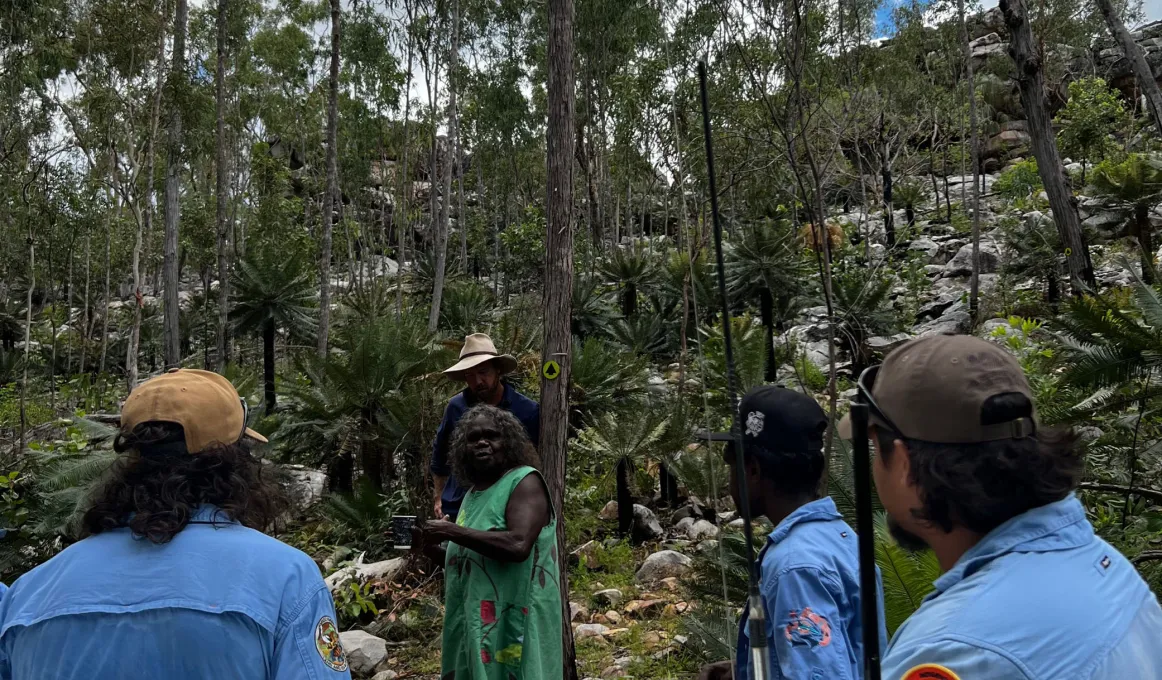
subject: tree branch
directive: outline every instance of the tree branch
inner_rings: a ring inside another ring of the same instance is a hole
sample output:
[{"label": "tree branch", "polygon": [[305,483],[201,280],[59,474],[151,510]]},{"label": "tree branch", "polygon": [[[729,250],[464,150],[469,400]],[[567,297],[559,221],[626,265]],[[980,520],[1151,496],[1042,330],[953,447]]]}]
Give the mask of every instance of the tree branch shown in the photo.
[{"label": "tree branch", "polygon": [[1123,485],[1092,482],[1082,482],[1078,488],[1082,490],[1086,490],[1125,494],[1126,493],[1136,494],[1156,504],[1162,505],[1162,491],[1134,487]]}]

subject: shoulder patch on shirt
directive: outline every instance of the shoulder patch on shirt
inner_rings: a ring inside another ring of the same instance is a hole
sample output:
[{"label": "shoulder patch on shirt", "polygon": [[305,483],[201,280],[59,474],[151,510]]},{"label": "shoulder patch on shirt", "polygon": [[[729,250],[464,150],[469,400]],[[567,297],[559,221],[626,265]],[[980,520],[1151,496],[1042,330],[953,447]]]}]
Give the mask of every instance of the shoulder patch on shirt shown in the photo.
[{"label": "shoulder patch on shirt", "polygon": [[345,654],[340,642],[339,633],[332,619],[328,616],[323,616],[316,625],[315,640],[317,650],[324,663],[334,671],[341,672],[349,670]]},{"label": "shoulder patch on shirt", "polygon": [[960,680],[959,676],[951,670],[943,666],[935,664],[922,664],[912,668],[905,673],[901,680]]},{"label": "shoulder patch on shirt", "polygon": [[830,624],[825,617],[812,611],[810,607],[806,607],[801,610],[791,610],[784,631],[785,637],[793,646],[800,645],[812,648],[829,646],[831,639]]}]

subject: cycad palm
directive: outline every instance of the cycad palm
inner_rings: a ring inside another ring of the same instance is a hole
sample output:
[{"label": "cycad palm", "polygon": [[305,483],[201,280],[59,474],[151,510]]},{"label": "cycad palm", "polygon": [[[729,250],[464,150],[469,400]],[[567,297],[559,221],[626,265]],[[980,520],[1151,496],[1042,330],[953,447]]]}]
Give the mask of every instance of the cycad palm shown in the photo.
[{"label": "cycad palm", "polygon": [[272,414],[276,404],[275,379],[275,340],[277,331],[281,328],[292,336],[307,337],[313,332],[315,325],[315,292],[308,269],[296,258],[281,261],[273,254],[264,256],[260,254],[255,258],[240,260],[230,289],[235,301],[229,317],[238,333],[261,332],[263,341],[264,375],[266,414]]},{"label": "cycad palm", "polygon": [[1152,207],[1162,200],[1162,160],[1140,154],[1132,154],[1122,163],[1103,162],[1096,167],[1090,180],[1090,190],[1108,205],[1128,213],[1129,234],[1137,240],[1141,252],[1142,276],[1147,283],[1153,283],[1155,279],[1153,269],[1154,248],[1149,213]]},{"label": "cycad palm", "polygon": [[858,375],[870,363],[871,355],[867,342],[869,338],[879,333],[889,332],[896,323],[896,318],[889,305],[894,280],[890,277],[881,275],[877,270],[858,267],[851,267],[837,272],[832,280],[834,316],[837,323],[837,336],[840,343],[850,354],[852,361],[852,375]]},{"label": "cycad palm", "polygon": [[801,291],[807,269],[795,246],[795,234],[787,220],[767,220],[743,231],[738,241],[731,243],[725,259],[728,286],[735,299],[759,299],[761,320],[765,331],[765,380],[773,383],[776,379],[775,355],[773,342],[775,327],[781,327],[784,319],[776,314],[776,310],[784,309]]},{"label": "cycad palm", "polygon": [[618,529],[620,534],[628,535],[632,526],[633,506],[629,483],[630,469],[636,463],[642,463],[649,458],[658,458],[670,452],[664,450],[667,443],[667,431],[669,419],[663,410],[644,404],[620,413],[606,413],[594,419],[589,426],[580,433],[576,443],[577,450],[595,459],[603,459],[616,464],[617,501],[618,505]]},{"label": "cycad palm", "polygon": [[645,287],[657,281],[659,270],[657,261],[651,252],[637,245],[623,248],[617,248],[601,268],[608,282],[622,286],[622,313],[626,318],[633,316],[637,309],[638,293]]},{"label": "cycad palm", "polygon": [[335,339],[340,351],[321,359],[314,358],[305,366],[311,385],[293,391],[294,399],[286,425],[286,438],[297,439],[299,444],[317,442],[320,447],[313,450],[323,453],[333,489],[351,491],[356,450],[363,471],[375,489],[384,489],[384,477],[395,477],[393,450],[415,444],[411,437],[422,403],[408,390],[418,385],[418,379],[442,363],[443,349],[431,339],[417,317],[405,317],[399,321],[390,317],[368,321],[343,329]]},{"label": "cycad palm", "polygon": [[573,409],[570,420],[573,427],[579,429],[583,423],[594,421],[597,417],[610,412],[624,404],[633,402],[645,395],[648,382],[647,362],[632,353],[620,352],[608,343],[598,338],[580,339],[574,337],[570,382],[570,399]]}]

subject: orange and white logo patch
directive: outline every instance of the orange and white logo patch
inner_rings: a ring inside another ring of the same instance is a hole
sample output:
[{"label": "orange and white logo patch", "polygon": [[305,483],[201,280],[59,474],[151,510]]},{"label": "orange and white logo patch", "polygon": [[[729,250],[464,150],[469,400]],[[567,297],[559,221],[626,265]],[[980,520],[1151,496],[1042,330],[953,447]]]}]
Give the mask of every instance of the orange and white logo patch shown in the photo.
[{"label": "orange and white logo patch", "polygon": [[348,663],[341,644],[337,628],[329,616],[323,616],[316,626],[315,637],[316,648],[324,663],[334,671],[341,672],[348,670]]},{"label": "orange and white logo patch", "polygon": [[959,676],[951,670],[943,666],[935,664],[922,664],[912,668],[905,673],[901,680],[960,680]]}]

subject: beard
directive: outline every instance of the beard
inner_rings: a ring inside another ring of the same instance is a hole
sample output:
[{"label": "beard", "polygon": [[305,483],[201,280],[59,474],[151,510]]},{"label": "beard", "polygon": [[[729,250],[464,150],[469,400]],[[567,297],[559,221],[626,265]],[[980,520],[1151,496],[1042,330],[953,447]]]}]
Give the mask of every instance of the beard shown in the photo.
[{"label": "beard", "polygon": [[911,552],[921,552],[929,547],[927,543],[920,537],[916,534],[906,529],[893,518],[889,514],[887,521],[889,532],[895,541],[905,550]]}]

